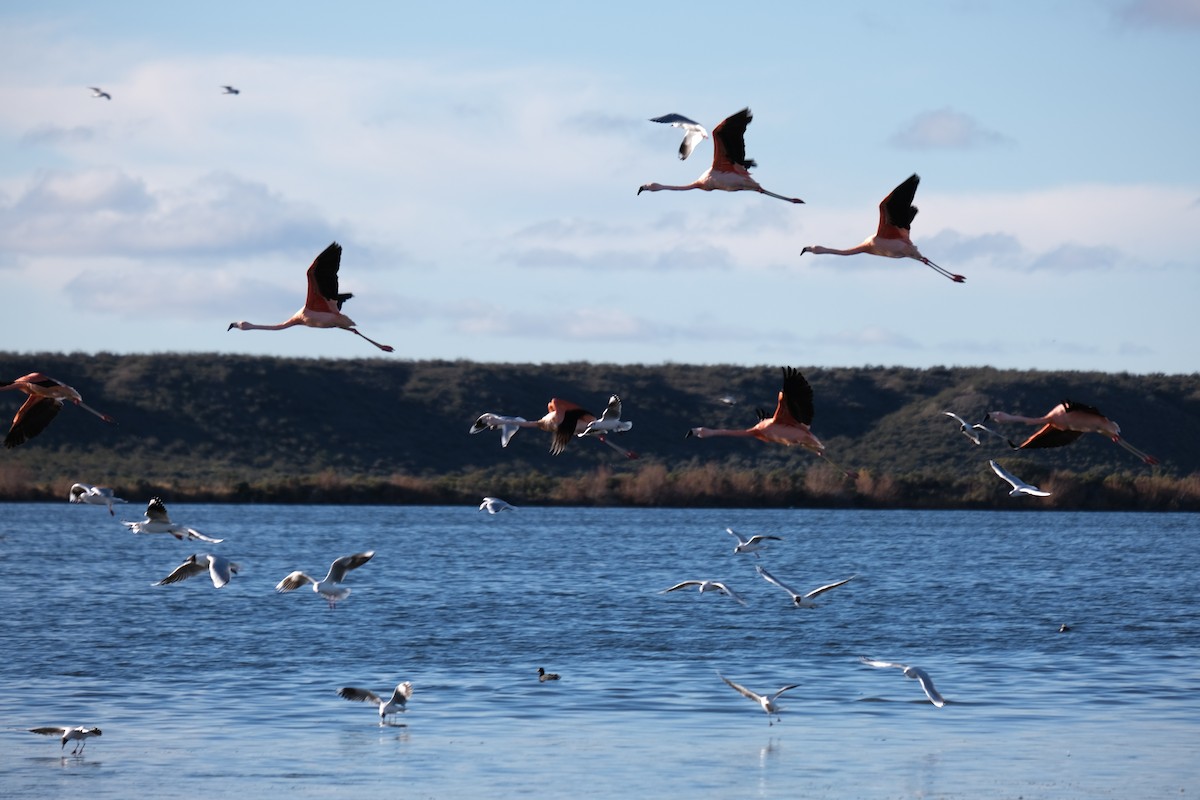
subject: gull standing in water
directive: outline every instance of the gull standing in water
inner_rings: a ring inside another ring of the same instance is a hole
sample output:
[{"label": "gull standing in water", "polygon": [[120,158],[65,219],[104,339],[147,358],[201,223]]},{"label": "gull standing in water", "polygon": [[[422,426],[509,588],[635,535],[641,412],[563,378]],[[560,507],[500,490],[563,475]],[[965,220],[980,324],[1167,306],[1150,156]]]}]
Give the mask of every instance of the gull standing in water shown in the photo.
[{"label": "gull standing in water", "polygon": [[737,539],[738,543],[733,550],[734,554],[749,553],[754,553],[756,558],[759,558],[758,553],[765,545],[766,541],[771,540],[782,541],[781,537],[773,535],[754,535],[747,539],[742,536],[730,528],[726,528],[726,531]]},{"label": "gull standing in water", "polygon": [[338,695],[347,700],[373,703],[378,706],[381,727],[387,724],[387,717],[406,711],[406,702],[412,695],[412,682],[406,681],[397,685],[390,698],[386,701],[378,695],[368,690],[352,687],[342,687],[337,690]]},{"label": "gull standing in water", "polygon": [[691,586],[697,586],[700,593],[714,591],[723,595],[729,596],[741,605],[746,605],[746,601],[723,582],[708,580],[687,580],[661,591],[660,593],[667,593],[676,591]]},{"label": "gull standing in water", "polygon": [[994,472],[1013,487],[1008,494],[1013,497],[1020,497],[1022,494],[1042,497],[1051,496],[1050,492],[1041,490],[1037,487],[1027,483],[1009,472],[1001,466],[994,460],[989,460],[989,464]]},{"label": "gull standing in water", "polygon": [[935,688],[929,675],[921,668],[914,666],[891,662],[876,660],[862,655],[859,660],[864,664],[879,668],[896,668],[901,670],[906,677],[917,680],[930,702],[940,709],[946,702]]},{"label": "gull standing in water", "polygon": [[854,579],[858,575],[853,575],[848,578],[832,583],[824,585],[805,594],[801,594],[780,581],[760,565],[756,565],[755,569],[764,579],[787,592],[791,597],[795,607],[810,608],[815,608],[817,604],[810,602],[811,598],[838,587]]},{"label": "gull standing in water", "polygon": [[176,583],[208,571],[214,587],[219,589],[226,585],[240,569],[240,565],[221,556],[207,553],[192,555],[166,577],[151,585],[156,586]]},{"label": "gull standing in water", "polygon": [[350,588],[340,586],[348,571],[355,569],[367,563],[374,556],[374,550],[338,558],[333,561],[327,575],[319,581],[301,571],[293,571],[276,585],[275,590],[280,593],[290,592],[309,583],[313,583],[313,590],[323,596],[327,601],[330,608],[334,608],[337,602],[346,598],[351,592]]},{"label": "gull standing in water", "polygon": [[125,521],[122,524],[130,528],[134,534],[145,534],[168,533],[181,541],[185,538],[198,540],[210,543],[220,543],[225,540],[208,537],[194,529],[172,522],[169,517],[165,505],[160,498],[154,497],[149,501],[145,514],[145,520],[136,522]]},{"label": "gull standing in water", "polygon": [[514,511],[515,507],[503,500],[499,498],[489,496],[484,498],[479,507],[479,511],[487,510],[489,514],[496,514],[505,511]]},{"label": "gull standing in water", "polygon": [[69,502],[107,506],[111,516],[116,516],[113,507],[113,503],[128,503],[124,499],[116,497],[113,488],[101,487],[80,483],[74,483],[71,488],[69,494]]},{"label": "gull standing in water", "polygon": [[80,754],[84,748],[88,737],[103,735],[99,727],[88,728],[81,726],[74,727],[60,726],[48,726],[29,729],[29,731],[37,734],[59,736],[61,737],[61,749],[65,749],[65,744],[69,741],[76,741],[76,745],[72,751],[73,755]]},{"label": "gull standing in water", "polygon": [[781,721],[780,714],[780,708],[775,701],[784,693],[800,685],[794,684],[783,686],[772,695],[762,695],[754,692],[726,678],[718,672],[718,677],[728,685],[745,697],[758,703],[768,716],[769,726],[775,721]]}]

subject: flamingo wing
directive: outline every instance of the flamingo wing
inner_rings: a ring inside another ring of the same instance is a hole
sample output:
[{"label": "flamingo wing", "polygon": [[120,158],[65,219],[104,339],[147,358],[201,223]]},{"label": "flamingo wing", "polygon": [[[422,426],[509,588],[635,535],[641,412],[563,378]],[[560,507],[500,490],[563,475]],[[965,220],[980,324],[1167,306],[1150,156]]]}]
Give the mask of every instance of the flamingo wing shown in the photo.
[{"label": "flamingo wing", "polygon": [[337,242],[333,242],[317,256],[307,271],[308,289],[305,307],[309,310],[331,312],[339,312],[346,299],[352,298],[352,294],[338,294],[338,274],[342,248]]},{"label": "flamingo wing", "polygon": [[912,205],[920,179],[917,174],[913,174],[889,193],[879,205],[880,217],[877,236],[892,239],[908,239],[907,233],[919,209]]},{"label": "flamingo wing", "polygon": [[746,158],[744,139],[746,128],[752,120],[750,109],[746,108],[721,121],[713,130],[714,151],[713,168],[722,171],[733,171],[733,164],[748,169],[756,166],[756,161]]},{"label": "flamingo wing", "polygon": [[1068,400],[1065,400],[1055,411],[1061,408],[1063,412],[1079,412],[1089,414],[1093,414],[1102,418],[1107,419],[1096,407]]},{"label": "flamingo wing", "polygon": [[580,407],[573,407],[562,412],[562,419],[553,432],[552,444],[550,450],[552,454],[557,455],[562,452],[575,434],[577,426],[581,421],[586,422],[595,419],[594,415]]},{"label": "flamingo wing", "polygon": [[[787,410],[796,421],[806,425],[810,425],[814,415],[813,392],[811,387],[801,373],[796,368],[784,367],[783,372],[783,389],[780,395],[780,407],[786,403]],[[777,407],[776,418],[778,419],[779,411]]]},{"label": "flamingo wing", "polygon": [[1040,429],[1019,446],[1018,449],[1035,449],[1059,447],[1069,445],[1083,435],[1083,431],[1063,430],[1048,424]]},{"label": "flamingo wing", "polygon": [[58,414],[62,407],[62,401],[52,398],[30,395],[18,410],[9,431],[4,440],[4,448],[13,448],[40,434]]}]

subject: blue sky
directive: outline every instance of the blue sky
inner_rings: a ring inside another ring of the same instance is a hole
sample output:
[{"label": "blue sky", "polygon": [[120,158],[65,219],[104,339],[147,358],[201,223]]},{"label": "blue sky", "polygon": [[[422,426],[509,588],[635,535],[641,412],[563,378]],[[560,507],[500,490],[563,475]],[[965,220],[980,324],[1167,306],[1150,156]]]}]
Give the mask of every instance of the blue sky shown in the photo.
[{"label": "blue sky", "polygon": [[[485,361],[838,365],[989,365],[1012,368],[1191,373],[1200,369],[1200,256],[1193,242],[1200,227],[1200,101],[1200,0],[1082,0],[1058,3],[945,0],[898,7],[877,2],[763,4],[736,11],[726,2],[557,4],[230,3],[175,8],[159,3],[62,2],[0,7],[0,274],[9,302],[0,322],[0,349],[23,351],[224,352],[327,357],[377,356],[364,341],[341,331],[227,332],[229,321],[281,322],[303,303],[305,268],[331,240],[343,244],[342,290],[356,293],[345,309],[365,334],[396,346],[396,358],[465,358]],[[746,145],[764,187],[808,201],[799,207],[751,193],[634,193],[644,182],[687,183],[701,174],[712,154],[706,141],[688,161],[677,160],[678,133],[647,118],[678,111],[711,126],[747,105],[754,113]],[[922,175],[912,239],[928,257],[969,279],[955,285],[915,261],[799,254],[805,245],[852,247],[875,230],[878,200],[913,171]],[[93,84],[113,94],[111,102],[89,96]]]}]

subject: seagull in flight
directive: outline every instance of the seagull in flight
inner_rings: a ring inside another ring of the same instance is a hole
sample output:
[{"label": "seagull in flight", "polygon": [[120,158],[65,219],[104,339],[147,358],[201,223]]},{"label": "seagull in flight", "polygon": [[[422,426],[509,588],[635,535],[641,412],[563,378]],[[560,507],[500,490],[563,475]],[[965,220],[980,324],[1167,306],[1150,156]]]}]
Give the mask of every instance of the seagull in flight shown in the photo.
[{"label": "seagull in flight", "polygon": [[88,87],[91,91],[93,97],[97,98],[101,98],[105,99],[110,100],[112,99],[110,94],[98,87]]},{"label": "seagull in flight", "polygon": [[240,94],[240,90],[232,86],[228,85],[224,85],[221,87],[223,90],[222,94],[236,95]]},{"label": "seagull in flight", "polygon": [[775,701],[784,693],[800,685],[794,684],[783,686],[772,695],[763,695],[756,693],[725,677],[718,672],[718,677],[728,685],[745,697],[758,703],[768,716],[769,726],[775,721],[781,721],[779,714],[781,710]]},{"label": "seagull in flight", "polygon": [[527,423],[527,419],[517,416],[504,416],[488,412],[481,415],[473,424],[469,432],[475,434],[488,430],[500,429],[502,434],[502,447],[507,447],[513,435],[521,429],[523,423]]},{"label": "seagull in flight", "polygon": [[489,496],[484,498],[479,507],[479,511],[487,510],[489,514],[496,514],[505,511],[514,511],[516,507],[499,498]]},{"label": "seagull in flight", "polygon": [[681,128],[684,132],[684,138],[679,149],[679,160],[686,160],[698,144],[709,136],[708,131],[700,124],[682,115],[676,113],[673,113],[650,119],[650,121],[671,125],[673,127]]},{"label": "seagull in flight", "polygon": [[795,607],[810,608],[816,607],[815,603],[810,602],[811,598],[838,587],[854,579],[858,575],[853,575],[848,578],[832,583],[821,586],[805,594],[801,594],[780,581],[760,565],[756,565],[755,569],[764,579],[787,592],[791,597]]},{"label": "seagull in flight", "polygon": [[580,437],[589,436],[601,436],[610,433],[626,432],[632,428],[632,422],[621,420],[622,403],[620,397],[614,394],[610,398],[606,407],[600,418],[588,421],[583,431],[575,435]]},{"label": "seagull in flight", "polygon": [[781,537],[773,535],[754,535],[747,539],[739,534],[731,528],[726,528],[726,531],[737,539],[738,543],[733,550],[734,554],[747,553],[754,553],[756,558],[758,558],[758,551],[764,547],[766,541],[771,540],[782,541]]},{"label": "seagull in flight", "polygon": [[93,736],[102,736],[102,731],[99,727],[88,728],[81,726],[74,727],[60,726],[48,726],[29,729],[29,731],[37,734],[59,736],[61,737],[61,749],[65,749],[65,744],[69,741],[77,741],[71,754],[79,755],[85,747],[87,738]]},{"label": "seagull in flight", "polygon": [[337,690],[337,694],[343,698],[350,701],[368,702],[376,704],[378,708],[381,726],[388,724],[386,718],[405,711],[407,700],[412,696],[412,682],[406,681],[397,685],[390,698],[386,701],[378,695],[368,690],[352,687],[342,687]]},{"label": "seagull in flight", "polygon": [[121,523],[130,528],[133,533],[141,534],[169,533],[181,541],[185,538],[198,540],[210,543],[220,543],[225,540],[208,537],[194,529],[172,522],[169,517],[166,507],[160,497],[154,497],[149,501],[145,514],[145,520],[136,522],[126,522]]},{"label": "seagull in flight", "polygon": [[374,550],[338,558],[333,561],[326,576],[319,581],[301,571],[293,571],[276,585],[275,590],[280,593],[290,592],[309,583],[313,583],[313,590],[323,596],[327,601],[330,608],[334,608],[337,602],[346,598],[351,592],[350,588],[340,586],[348,571],[355,569],[367,563],[374,556]]},{"label": "seagull in flight", "polygon": [[111,516],[116,516],[113,507],[113,503],[128,503],[124,499],[116,497],[113,489],[105,487],[99,487],[88,484],[76,483],[71,486],[69,494],[69,502],[107,506]]},{"label": "seagull in flight", "polygon": [[720,594],[728,596],[737,602],[742,605],[746,605],[746,601],[723,582],[708,580],[687,580],[661,591],[660,593],[667,593],[676,591],[691,586],[698,586],[698,591],[702,593],[714,591]]},{"label": "seagull in flight", "polygon": [[207,553],[192,555],[166,577],[151,585],[156,586],[166,585],[180,582],[197,575],[208,572],[215,588],[223,588],[240,569],[240,565],[221,556]]},{"label": "seagull in flight", "polygon": [[960,427],[960,432],[969,439],[977,446],[982,444],[979,434],[972,425],[968,423],[962,418],[953,412],[949,411],[943,411],[942,413],[959,423]]},{"label": "seagull in flight", "polygon": [[876,660],[862,655],[859,660],[864,664],[879,668],[896,668],[901,670],[906,677],[917,680],[930,702],[940,709],[946,702],[935,688],[929,675],[921,668],[914,666],[891,662]]},{"label": "seagull in flight", "polygon": [[1006,470],[994,460],[989,460],[989,464],[994,472],[1001,478],[1011,485],[1012,489],[1008,494],[1013,497],[1018,497],[1022,495],[1027,495],[1043,497],[1050,496],[1051,492],[1041,490],[1037,487],[1027,483]]}]

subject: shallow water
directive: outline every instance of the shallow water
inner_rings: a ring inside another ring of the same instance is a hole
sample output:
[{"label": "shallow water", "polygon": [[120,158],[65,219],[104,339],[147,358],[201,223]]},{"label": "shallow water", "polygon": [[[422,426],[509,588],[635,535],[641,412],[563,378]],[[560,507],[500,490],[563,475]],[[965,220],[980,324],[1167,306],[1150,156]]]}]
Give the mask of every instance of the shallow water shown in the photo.
[{"label": "shallow water", "polygon": [[[5,797],[262,796],[283,790],[302,797],[624,796],[761,797],[1181,797],[1200,789],[1200,607],[1194,585],[1200,558],[1200,516],[1183,514],[577,509],[528,509],[492,516],[467,508],[170,505],[172,518],[227,540],[218,546],[130,534],[103,509],[62,503],[0,506],[0,636],[7,652],[0,666],[0,787]],[[272,586],[294,568],[322,576],[334,557],[372,548],[376,558],[347,578],[353,594],[333,611],[308,589],[278,596]],[[817,609],[793,609],[786,594],[756,576],[753,555],[734,555],[726,528],[780,535],[758,562],[803,591],[857,573],[858,579],[819,598]],[[218,592],[204,576],[166,587],[151,587],[190,554],[211,547],[243,565],[240,575]],[[351,684],[386,694],[401,680],[412,680],[415,694],[395,726],[380,727],[374,707],[343,701],[333,690]],[[898,671],[862,666],[861,655],[922,665],[949,702],[937,709]],[[794,682],[778,724],[718,680],[716,671],[763,693]],[[100,726],[81,757],[62,756],[57,739],[29,734],[27,728],[55,724]],[[691,577],[725,580],[748,601],[745,607],[713,594],[658,591]],[[538,665],[564,675],[555,684],[536,681]]]}]

